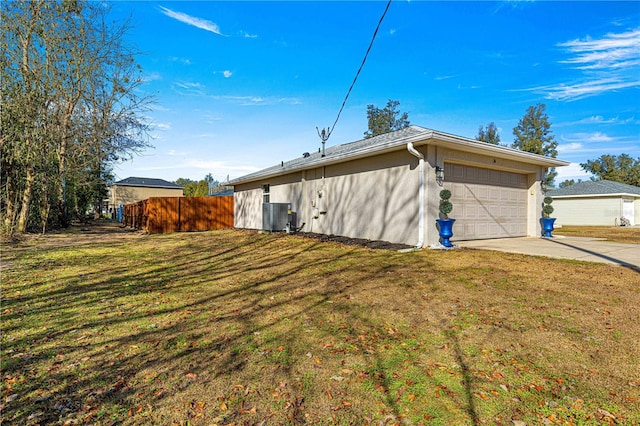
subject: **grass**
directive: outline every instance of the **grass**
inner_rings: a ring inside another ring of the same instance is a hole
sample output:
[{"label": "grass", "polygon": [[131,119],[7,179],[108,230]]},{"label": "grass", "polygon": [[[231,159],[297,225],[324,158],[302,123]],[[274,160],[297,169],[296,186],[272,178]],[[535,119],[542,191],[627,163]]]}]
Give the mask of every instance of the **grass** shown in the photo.
[{"label": "grass", "polygon": [[640,244],[640,227],[622,227],[600,226],[564,226],[553,231],[555,235],[598,238],[602,238],[612,242],[628,243],[633,244]]},{"label": "grass", "polygon": [[2,354],[2,424],[175,424],[179,425],[338,424],[512,425],[515,419],[531,424],[638,424],[640,420],[640,275],[632,270],[603,264],[576,263],[519,255],[476,250],[395,252],[347,246],[292,236],[226,231],[162,235],[73,233],[46,236],[3,247]]}]

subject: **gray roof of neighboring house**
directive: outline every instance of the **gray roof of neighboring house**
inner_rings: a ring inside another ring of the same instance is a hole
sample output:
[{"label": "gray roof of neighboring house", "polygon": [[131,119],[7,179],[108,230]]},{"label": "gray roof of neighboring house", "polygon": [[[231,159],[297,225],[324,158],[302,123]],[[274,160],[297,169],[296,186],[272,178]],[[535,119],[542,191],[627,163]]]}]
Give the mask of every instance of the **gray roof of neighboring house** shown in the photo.
[{"label": "gray roof of neighboring house", "polygon": [[602,180],[598,181],[587,181],[576,183],[576,184],[548,192],[546,195],[553,197],[568,197],[591,196],[614,195],[632,195],[640,197],[640,187],[607,180]]},{"label": "gray roof of neighboring house", "polygon": [[129,177],[114,183],[114,185],[125,186],[148,187],[160,188],[173,189],[183,189],[183,187],[177,184],[160,179],[153,178],[135,177]]},{"label": "gray roof of neighboring house", "polygon": [[228,189],[213,193],[215,194],[210,194],[210,196],[233,196],[234,194],[234,190],[232,189]]},{"label": "gray roof of neighboring house", "polygon": [[548,167],[565,166],[570,164],[564,161],[538,155],[503,146],[484,143],[476,140],[448,134],[416,126],[410,126],[403,129],[374,137],[344,144],[326,147],[324,158],[320,151],[316,152],[305,153],[299,157],[259,171],[232,180],[227,184],[232,185],[244,183],[337,163],[404,149],[409,141],[417,146],[425,144],[441,145],[458,148],[468,152],[474,152],[541,165]]}]

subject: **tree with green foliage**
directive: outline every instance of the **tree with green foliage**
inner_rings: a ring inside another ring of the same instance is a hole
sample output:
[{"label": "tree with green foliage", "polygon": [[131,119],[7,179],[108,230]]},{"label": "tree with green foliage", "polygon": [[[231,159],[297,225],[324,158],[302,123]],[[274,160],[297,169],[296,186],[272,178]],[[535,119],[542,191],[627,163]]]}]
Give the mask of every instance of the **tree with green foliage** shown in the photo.
[{"label": "tree with green foliage", "polygon": [[[551,131],[551,124],[548,117],[545,104],[537,104],[528,108],[525,114],[519,121],[518,125],[512,130],[515,138],[512,147],[520,150],[554,158],[557,158],[557,143]],[[551,168],[544,177],[543,188],[549,188],[553,187],[553,182],[557,174],[555,168]]]},{"label": "tree with green foliage", "polygon": [[478,132],[476,136],[476,140],[492,144],[499,145],[501,140],[499,134],[498,129],[494,122],[490,122],[486,127],[480,126]]},{"label": "tree with green foliage", "polygon": [[559,183],[558,187],[561,188],[563,188],[575,185],[576,184],[582,182],[581,178],[580,180],[579,178],[577,181],[573,179],[568,179],[564,181]]},{"label": "tree with green foliage", "polygon": [[595,160],[589,160],[585,163],[580,163],[582,169],[596,176],[593,180],[608,180],[623,183],[640,187],[640,157],[634,159],[629,155],[623,153],[618,156],[606,154]]},{"label": "tree with green foliage", "polygon": [[205,178],[199,181],[195,181],[187,178],[178,178],[174,183],[184,187],[183,192],[184,196],[203,196],[210,195],[217,190],[221,190],[225,188],[220,182],[214,179],[210,172]]},{"label": "tree with green foliage", "polygon": [[386,107],[382,109],[378,108],[371,104],[367,106],[367,111],[368,129],[364,134],[365,139],[405,128],[410,126],[407,112],[401,113],[396,109],[400,103],[395,100],[388,100]]},{"label": "tree with green foliage", "polygon": [[49,226],[67,226],[70,216],[82,216],[89,205],[103,198],[112,166],[116,161],[148,146],[147,126],[141,117],[151,99],[140,97],[141,71],[134,61],[134,53],[126,46],[124,38],[128,24],[119,25],[107,19],[109,8],[102,4],[84,0],[33,1],[16,0],[0,4],[0,77],[1,115],[0,120],[1,182],[0,201],[3,230],[9,234],[38,228],[44,230]]}]

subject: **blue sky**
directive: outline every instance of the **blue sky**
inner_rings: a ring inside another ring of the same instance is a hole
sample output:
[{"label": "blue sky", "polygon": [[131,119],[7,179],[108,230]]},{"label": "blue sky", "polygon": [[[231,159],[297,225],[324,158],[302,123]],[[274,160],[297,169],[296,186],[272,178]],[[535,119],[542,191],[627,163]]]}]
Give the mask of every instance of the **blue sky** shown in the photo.
[{"label": "blue sky", "polygon": [[[412,124],[473,139],[480,125],[496,122],[503,144],[513,142],[512,130],[529,106],[544,102],[559,146],[558,158],[571,162],[571,166],[560,168],[557,183],[568,178],[588,178],[578,164],[605,154],[640,156],[640,2],[538,1],[473,2],[393,1],[366,62],[327,146],[359,140],[367,129],[366,110],[368,104],[384,107],[388,99],[398,100]],[[144,91],[157,99],[147,117],[153,125],[153,147],[114,168],[117,180],[131,176],[160,178],[172,181],[180,177],[200,180],[209,172],[218,180],[232,179],[318,149],[321,144],[316,129],[332,126],[387,1],[326,2],[292,1],[273,2],[187,1],[121,1],[113,3],[112,17],[120,20],[130,16],[133,27],[126,37],[142,54],[137,58],[144,71]]]}]

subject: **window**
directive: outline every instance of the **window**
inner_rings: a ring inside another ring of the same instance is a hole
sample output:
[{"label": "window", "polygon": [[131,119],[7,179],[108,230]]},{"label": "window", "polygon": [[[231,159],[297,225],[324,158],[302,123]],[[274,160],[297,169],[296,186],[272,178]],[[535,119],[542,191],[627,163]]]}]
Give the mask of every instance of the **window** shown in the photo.
[{"label": "window", "polygon": [[269,203],[270,201],[270,186],[269,184],[265,184],[262,186],[263,192],[263,203]]}]

